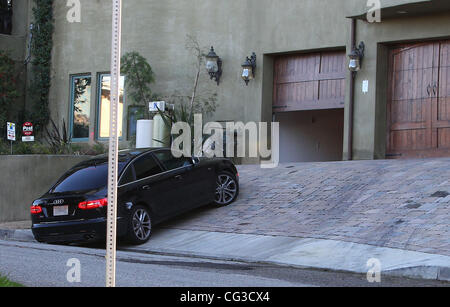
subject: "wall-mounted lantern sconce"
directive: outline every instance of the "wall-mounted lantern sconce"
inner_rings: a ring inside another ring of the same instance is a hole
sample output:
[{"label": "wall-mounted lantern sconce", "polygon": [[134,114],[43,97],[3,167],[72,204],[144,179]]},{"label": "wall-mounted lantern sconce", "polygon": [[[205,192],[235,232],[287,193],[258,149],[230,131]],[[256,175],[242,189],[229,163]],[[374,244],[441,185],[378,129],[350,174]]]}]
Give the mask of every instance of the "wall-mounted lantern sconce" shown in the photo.
[{"label": "wall-mounted lantern sconce", "polygon": [[361,42],[358,47],[352,50],[352,52],[348,55],[349,59],[349,70],[352,72],[358,72],[361,68],[361,64],[364,57],[365,50],[365,46],[364,42]]},{"label": "wall-mounted lantern sconce", "polygon": [[210,51],[206,57],[206,68],[210,76],[211,80],[215,79],[214,80],[218,83],[216,84],[219,85],[221,76],[222,74],[222,61],[218,55],[215,52],[213,47],[212,46]]},{"label": "wall-mounted lantern sconce", "polygon": [[246,60],[242,66],[242,77],[247,86],[248,86],[249,81],[254,79],[255,78],[256,66],[256,55],[253,51],[251,57],[247,57]]}]

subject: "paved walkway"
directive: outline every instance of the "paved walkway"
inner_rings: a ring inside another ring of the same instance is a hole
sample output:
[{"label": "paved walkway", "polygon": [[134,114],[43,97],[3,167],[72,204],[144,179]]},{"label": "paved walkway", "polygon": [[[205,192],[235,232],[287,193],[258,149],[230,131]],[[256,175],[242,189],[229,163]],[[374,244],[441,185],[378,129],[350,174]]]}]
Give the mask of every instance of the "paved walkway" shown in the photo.
[{"label": "paved walkway", "polygon": [[402,249],[450,256],[450,159],[434,159],[430,160],[386,161],[366,161],[323,163],[302,163],[281,165],[278,169],[263,170],[256,166],[240,166],[241,194],[237,202],[226,208],[204,208],[163,226],[164,228],[220,232],[334,240]]}]

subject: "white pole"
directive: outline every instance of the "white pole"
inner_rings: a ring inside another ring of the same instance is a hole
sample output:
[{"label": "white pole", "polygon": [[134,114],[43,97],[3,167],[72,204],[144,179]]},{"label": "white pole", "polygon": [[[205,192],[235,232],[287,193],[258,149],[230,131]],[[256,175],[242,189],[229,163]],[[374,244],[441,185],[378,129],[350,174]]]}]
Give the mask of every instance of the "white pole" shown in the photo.
[{"label": "white pole", "polygon": [[119,138],[118,134],[119,110],[119,92],[120,70],[121,34],[121,20],[122,0],[113,0],[112,33],[111,66],[111,90],[110,97],[111,101],[110,116],[109,162],[108,179],[108,197],[107,230],[106,265],[106,287],[115,287],[116,277],[116,244],[117,222],[117,202],[118,168],[118,144]]}]

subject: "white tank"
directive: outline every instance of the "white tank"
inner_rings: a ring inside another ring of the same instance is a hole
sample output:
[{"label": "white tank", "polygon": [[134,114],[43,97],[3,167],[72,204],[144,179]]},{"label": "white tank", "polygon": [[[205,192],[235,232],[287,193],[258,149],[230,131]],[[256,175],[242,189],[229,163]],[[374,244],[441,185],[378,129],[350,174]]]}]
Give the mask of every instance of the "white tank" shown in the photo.
[{"label": "white tank", "polygon": [[170,127],[167,126],[160,114],[156,114],[153,119],[153,134],[152,147],[160,148],[163,147],[170,147]]},{"label": "white tank", "polygon": [[137,122],[136,143],[136,148],[148,148],[152,147],[153,131],[153,120],[138,120]]}]

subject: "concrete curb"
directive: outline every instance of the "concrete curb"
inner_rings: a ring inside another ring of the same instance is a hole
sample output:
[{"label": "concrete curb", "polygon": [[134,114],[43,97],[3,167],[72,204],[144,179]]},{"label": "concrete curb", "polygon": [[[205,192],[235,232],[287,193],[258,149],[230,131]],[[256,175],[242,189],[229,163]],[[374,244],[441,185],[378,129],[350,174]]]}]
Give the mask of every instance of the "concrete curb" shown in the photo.
[{"label": "concrete curb", "polygon": [[[183,257],[205,259],[213,260],[238,262],[252,264],[261,264],[295,268],[302,269],[325,270],[329,271],[361,274],[365,274],[363,272],[341,269],[335,269],[313,266],[291,264],[277,261],[266,261],[249,257],[228,257],[224,255],[218,256],[220,255],[215,256],[206,254],[201,254],[199,253],[195,254],[183,252],[175,252],[171,250],[147,250],[145,251],[134,248],[121,248],[120,251],[130,252],[153,255],[158,255],[176,257]],[[450,282],[450,267],[426,266],[420,267],[413,267],[387,271],[382,271],[382,275],[388,276],[409,278],[414,279],[433,280],[437,280],[446,282]]]},{"label": "concrete curb", "polygon": [[234,261],[301,268],[317,269],[364,274],[368,273],[367,261],[372,258],[379,259],[382,265],[382,275],[445,281],[450,281],[450,256],[429,254],[411,251],[331,240],[325,240],[298,238],[265,236],[211,232],[165,229],[157,232],[147,244],[136,247],[126,247],[121,249],[132,252],[175,256],[192,257],[217,260]]},{"label": "concrete curb", "polygon": [[6,230],[0,229],[0,240],[16,241],[25,242],[36,242],[33,235],[32,234],[31,230],[12,230],[8,229]]},{"label": "concrete curb", "polygon": [[[368,274],[367,259],[378,258],[382,264],[382,270],[381,275],[443,281],[450,282],[450,256],[438,255],[382,247],[378,247],[341,241],[269,236],[222,233],[213,232],[164,229],[157,231],[149,242],[140,246],[121,246],[120,251],[171,256],[208,259],[212,260],[233,261],[289,267],[324,270],[362,274]],[[30,230],[0,230],[0,240],[28,242],[36,242]]]}]

